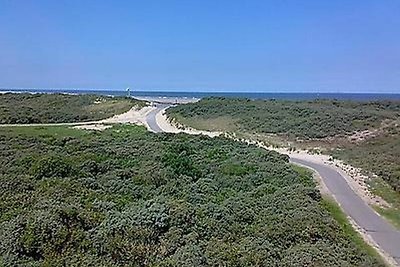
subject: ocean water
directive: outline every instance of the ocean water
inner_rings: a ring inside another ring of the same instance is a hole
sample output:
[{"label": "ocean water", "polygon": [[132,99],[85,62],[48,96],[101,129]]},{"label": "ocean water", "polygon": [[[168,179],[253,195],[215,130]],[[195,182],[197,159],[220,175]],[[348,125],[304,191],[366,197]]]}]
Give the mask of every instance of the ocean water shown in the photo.
[{"label": "ocean water", "polygon": [[[188,101],[195,100],[207,97],[225,97],[238,98],[261,99],[302,100],[329,99],[346,100],[363,101],[386,100],[400,100],[400,93],[396,94],[372,93],[269,93],[271,92],[265,93],[259,92],[255,93],[249,92],[178,92],[156,91],[131,91],[131,96],[143,99],[151,100],[164,99],[172,100],[173,99],[187,99]],[[105,90],[91,90],[69,89],[14,89],[0,88],[0,91],[5,92],[20,92],[43,93],[58,93],[81,94],[92,94],[116,96],[127,96],[127,91]]]}]

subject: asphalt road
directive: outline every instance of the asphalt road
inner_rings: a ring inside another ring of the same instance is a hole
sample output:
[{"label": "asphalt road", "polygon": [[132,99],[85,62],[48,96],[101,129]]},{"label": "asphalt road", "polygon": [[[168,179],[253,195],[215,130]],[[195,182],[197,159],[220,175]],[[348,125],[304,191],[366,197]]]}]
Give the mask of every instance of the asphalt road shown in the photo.
[{"label": "asphalt road", "polygon": [[344,211],[348,215],[355,221],[357,225],[366,231],[379,246],[384,251],[392,257],[400,266],[400,231],[394,228],[393,226],[380,216],[355,193],[350,187],[343,176],[332,168],[326,165],[316,163],[294,158],[290,158],[291,162],[303,165],[313,169],[318,172],[332,195],[333,195]]},{"label": "asphalt road", "polygon": [[[293,163],[306,166],[318,172],[324,182],[331,193],[342,208],[344,212],[354,220],[358,226],[365,230],[384,252],[392,257],[400,267],[400,231],[394,228],[393,226],[380,216],[357,195],[350,187],[343,176],[334,169],[326,165],[316,163],[294,158],[289,159]],[[148,114],[147,121],[150,129],[155,132],[162,132],[155,118],[157,113],[169,105],[158,105],[156,109]]]},{"label": "asphalt road", "polygon": [[155,109],[148,114],[146,118],[146,121],[151,131],[155,132],[156,133],[163,132],[163,131],[159,126],[156,121],[156,116],[158,112],[167,107],[171,106],[171,104],[156,104],[156,109]]}]

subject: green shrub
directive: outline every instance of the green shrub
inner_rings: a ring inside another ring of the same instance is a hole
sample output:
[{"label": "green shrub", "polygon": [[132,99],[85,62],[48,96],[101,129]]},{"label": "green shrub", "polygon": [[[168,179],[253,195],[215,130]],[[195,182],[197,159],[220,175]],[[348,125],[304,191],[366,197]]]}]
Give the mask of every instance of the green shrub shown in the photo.
[{"label": "green shrub", "polygon": [[31,168],[31,172],[32,176],[36,179],[49,178],[64,178],[69,176],[73,174],[73,169],[70,163],[66,160],[60,157],[54,156],[48,156],[38,160]]},{"label": "green shrub", "polygon": [[[51,128],[43,136],[31,131],[18,134],[0,128],[0,161],[4,163],[0,170],[0,258],[5,266],[257,266],[307,265],[342,266],[380,266],[379,262],[353,243],[341,229],[339,225],[321,205],[321,198],[309,173],[290,164],[287,156],[223,138],[147,133],[139,127],[117,126],[99,133],[90,133],[83,135],[65,131],[63,136],[50,136]],[[68,142],[62,142],[68,133]]]}]

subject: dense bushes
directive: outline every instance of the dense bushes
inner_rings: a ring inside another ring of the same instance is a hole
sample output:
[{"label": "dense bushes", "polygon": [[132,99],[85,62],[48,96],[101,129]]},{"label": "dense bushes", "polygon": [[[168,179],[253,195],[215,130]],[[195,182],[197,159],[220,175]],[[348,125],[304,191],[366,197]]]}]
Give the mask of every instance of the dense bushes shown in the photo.
[{"label": "dense bushes", "polygon": [[185,118],[185,122],[195,126],[196,120],[213,120],[222,116],[226,120],[233,120],[229,124],[233,129],[225,129],[225,122],[215,126],[219,130],[229,130],[259,133],[271,133],[305,139],[330,137],[367,129],[377,126],[385,119],[397,119],[400,115],[400,102],[391,102],[387,101],[375,102],[361,102],[326,100],[300,101],[266,100],[256,100],[221,98],[205,98],[198,102],[174,107],[167,110],[169,116],[174,117],[178,119]]},{"label": "dense bushes", "polygon": [[367,171],[380,176],[393,188],[400,193],[400,133],[399,126],[392,126],[379,130],[378,134],[361,142],[335,142],[340,136],[344,136],[356,131],[360,131],[373,128],[379,128],[384,120],[388,120],[386,124],[400,118],[400,101],[359,102],[328,100],[300,101],[260,100],[254,101],[243,99],[208,98],[195,103],[177,106],[167,110],[168,115],[184,123],[198,128],[249,133],[273,133],[293,140],[302,141],[303,146],[309,141],[319,141],[318,146],[326,146],[333,151],[333,155]]},{"label": "dense bushes", "polygon": [[[320,195],[308,173],[296,171],[288,162],[287,156],[221,138],[212,139],[199,136],[151,134],[138,127],[119,126],[100,133],[89,133],[51,128],[34,128],[21,132],[20,128],[0,128],[0,265],[9,266],[23,265],[28,266],[308,266],[378,266],[379,263],[354,245],[320,203]],[[54,137],[51,132],[59,132]]]},{"label": "dense bushes", "polygon": [[127,111],[135,105],[144,105],[143,101],[120,97],[109,97],[93,95],[76,95],[54,94],[16,94],[9,93],[5,94],[0,94],[0,124],[16,124],[39,123],[51,123],[74,122],[104,119]]},{"label": "dense bushes", "polygon": [[57,157],[45,157],[43,158],[42,158],[36,163],[32,166],[32,170],[31,171],[32,175],[35,179],[50,178],[62,178],[70,176],[72,173],[72,168],[64,159]]}]

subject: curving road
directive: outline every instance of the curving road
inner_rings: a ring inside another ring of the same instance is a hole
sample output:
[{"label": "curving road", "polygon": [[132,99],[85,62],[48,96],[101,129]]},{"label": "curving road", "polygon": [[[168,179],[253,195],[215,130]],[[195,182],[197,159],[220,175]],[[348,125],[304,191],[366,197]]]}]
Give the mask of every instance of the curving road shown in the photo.
[{"label": "curving road", "polygon": [[157,113],[161,112],[162,109],[169,106],[170,105],[160,104],[156,104],[156,109],[153,110],[147,114],[146,119],[147,124],[149,129],[154,132],[156,133],[163,132],[163,131],[159,126],[157,123],[156,118]]},{"label": "curving road", "polygon": [[347,183],[344,177],[338,172],[329,166],[299,159],[291,157],[290,161],[310,168],[316,171],[320,176],[330,192],[339,204],[345,213],[353,219],[359,227],[361,227],[382,250],[393,258],[399,266],[400,264],[400,231],[395,228],[383,218],[379,215],[354,192]]},{"label": "curving road", "polygon": [[[354,220],[359,227],[363,229],[380,248],[382,250],[388,255],[392,257],[399,267],[400,265],[400,231],[394,228],[393,226],[380,216],[355,193],[350,187],[342,175],[330,166],[313,162],[303,160],[292,157],[290,161],[296,164],[305,166],[314,170],[318,173],[330,192],[342,208],[345,213]],[[156,114],[170,105],[164,104],[162,105],[157,105],[156,109],[148,114],[146,120],[150,129],[154,132],[158,133],[163,131],[156,122]]]}]

